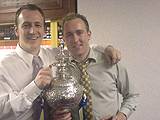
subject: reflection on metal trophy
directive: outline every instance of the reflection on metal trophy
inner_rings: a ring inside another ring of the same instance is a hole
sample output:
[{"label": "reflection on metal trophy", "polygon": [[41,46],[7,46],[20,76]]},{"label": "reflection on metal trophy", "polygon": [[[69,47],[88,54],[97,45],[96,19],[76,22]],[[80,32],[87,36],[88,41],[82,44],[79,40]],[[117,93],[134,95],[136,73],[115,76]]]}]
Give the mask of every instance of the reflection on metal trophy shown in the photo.
[{"label": "reflection on metal trophy", "polygon": [[61,40],[60,47],[60,51],[56,57],[57,62],[53,64],[53,67],[56,67],[56,76],[51,84],[51,86],[44,91],[43,94],[44,99],[46,100],[49,105],[50,106],[54,109],[58,108],[59,107],[63,107],[69,109],[79,105],[83,92],[83,88],[79,83],[80,74],[79,70],[75,64],[69,61],[69,56],[68,51],[67,53],[65,49],[64,51],[64,43],[62,39]]}]

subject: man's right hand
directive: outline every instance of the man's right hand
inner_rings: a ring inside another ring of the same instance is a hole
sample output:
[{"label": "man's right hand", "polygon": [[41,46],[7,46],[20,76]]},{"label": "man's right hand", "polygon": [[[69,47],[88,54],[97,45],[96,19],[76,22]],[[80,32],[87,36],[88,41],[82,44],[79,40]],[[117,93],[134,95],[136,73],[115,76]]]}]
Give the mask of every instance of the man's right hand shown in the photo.
[{"label": "man's right hand", "polygon": [[58,108],[60,109],[56,109],[53,113],[53,120],[72,120],[71,112],[67,109],[63,108]]},{"label": "man's right hand", "polygon": [[49,86],[53,78],[52,76],[52,72],[51,67],[48,67],[44,68],[40,69],[40,70],[37,75],[34,81],[36,82],[34,83],[38,86],[37,87],[43,90],[45,88]]},{"label": "man's right hand", "polygon": [[112,65],[118,63],[121,59],[121,52],[117,49],[110,45],[109,45],[105,48],[104,52],[107,62]]}]

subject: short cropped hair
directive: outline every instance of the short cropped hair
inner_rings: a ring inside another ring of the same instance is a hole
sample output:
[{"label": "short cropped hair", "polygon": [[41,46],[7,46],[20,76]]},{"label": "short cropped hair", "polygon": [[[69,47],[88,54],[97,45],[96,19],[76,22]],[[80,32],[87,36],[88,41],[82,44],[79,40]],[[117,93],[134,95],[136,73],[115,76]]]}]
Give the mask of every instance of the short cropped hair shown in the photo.
[{"label": "short cropped hair", "polygon": [[62,27],[64,30],[64,24],[69,21],[77,18],[81,19],[85,24],[87,32],[88,31],[90,31],[89,24],[85,16],[77,13],[71,13],[67,14],[63,19],[62,22]]},{"label": "short cropped hair", "polygon": [[24,5],[21,7],[16,11],[15,21],[16,27],[18,24],[18,18],[22,11],[25,10],[31,10],[36,11],[36,10],[40,12],[40,13],[44,19],[44,24],[45,22],[45,17],[44,13],[41,8],[33,4],[28,4]]}]

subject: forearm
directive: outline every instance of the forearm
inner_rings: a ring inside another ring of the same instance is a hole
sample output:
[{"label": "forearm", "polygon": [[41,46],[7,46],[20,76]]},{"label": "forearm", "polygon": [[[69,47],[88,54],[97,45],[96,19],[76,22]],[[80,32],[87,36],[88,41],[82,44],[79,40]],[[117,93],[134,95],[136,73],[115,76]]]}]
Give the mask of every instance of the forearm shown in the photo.
[{"label": "forearm", "polygon": [[139,98],[139,93],[136,88],[134,84],[134,81],[129,79],[129,77],[127,71],[124,67],[119,64],[118,65],[117,67],[118,71],[119,74],[118,75],[119,80],[117,81],[119,82],[118,87],[120,93],[122,94],[123,98],[123,99],[120,110],[119,111],[123,113],[127,116],[127,118],[135,111],[138,104]]},{"label": "forearm", "polygon": [[127,118],[135,111],[138,104],[138,100],[139,94],[135,94],[133,95],[132,93],[132,95],[128,97],[123,99],[123,101],[121,105],[121,107],[119,111],[125,114]]},{"label": "forearm", "polygon": [[31,82],[30,84],[25,87],[26,88],[19,90],[21,91],[11,89],[8,85],[3,83],[2,85],[0,82],[0,88],[2,88],[0,92],[0,107],[1,115],[4,116],[11,112],[13,112],[17,118],[19,116],[27,110],[31,108],[32,107],[32,103],[40,93],[41,92],[36,86],[35,84],[34,86],[34,82]]}]

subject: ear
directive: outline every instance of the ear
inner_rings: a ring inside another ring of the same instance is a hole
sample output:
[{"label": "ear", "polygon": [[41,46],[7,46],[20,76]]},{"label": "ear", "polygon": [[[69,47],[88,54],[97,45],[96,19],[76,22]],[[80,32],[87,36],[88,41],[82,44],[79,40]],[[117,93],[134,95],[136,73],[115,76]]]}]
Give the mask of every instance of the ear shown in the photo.
[{"label": "ear", "polygon": [[91,31],[89,31],[87,32],[88,36],[88,40],[90,40],[92,32],[91,34]]},{"label": "ear", "polygon": [[18,27],[16,25],[14,30],[17,37],[19,36]]}]

